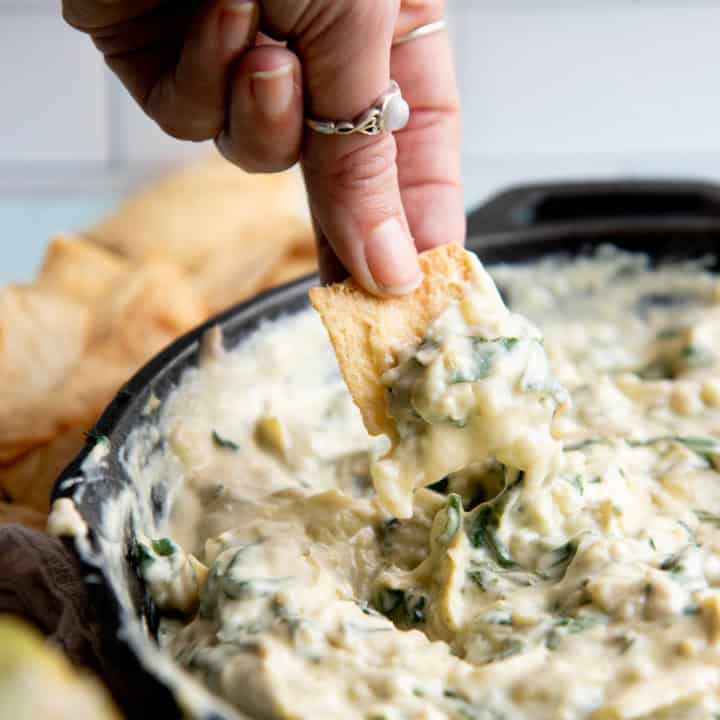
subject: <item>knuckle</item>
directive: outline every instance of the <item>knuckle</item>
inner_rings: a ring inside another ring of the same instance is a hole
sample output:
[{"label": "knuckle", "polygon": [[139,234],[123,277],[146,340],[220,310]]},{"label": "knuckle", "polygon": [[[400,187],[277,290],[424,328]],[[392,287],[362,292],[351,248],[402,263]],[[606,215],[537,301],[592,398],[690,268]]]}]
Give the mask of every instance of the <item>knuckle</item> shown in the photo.
[{"label": "knuckle", "polygon": [[327,39],[342,35],[346,41],[351,43],[362,38],[365,42],[380,42],[391,36],[399,11],[400,0],[346,0],[342,2],[331,1],[314,3],[319,11],[312,17],[312,29],[307,30],[323,47]]},{"label": "knuckle", "polygon": [[382,187],[385,182],[394,178],[397,172],[396,163],[396,147],[394,142],[388,137],[379,142],[352,152],[340,158],[336,168],[333,172],[333,184],[338,190],[355,192],[376,191],[378,187]]},{"label": "knuckle", "polygon": [[415,142],[425,144],[429,143],[453,146],[460,143],[461,125],[461,120],[459,107],[451,103],[446,108],[415,108],[406,127],[396,134],[396,139],[402,149],[411,140]]},{"label": "knuckle", "polygon": [[360,2],[353,0],[346,4],[346,20],[351,27],[365,31],[371,30],[385,34],[392,32],[399,9],[399,0],[364,0]]}]

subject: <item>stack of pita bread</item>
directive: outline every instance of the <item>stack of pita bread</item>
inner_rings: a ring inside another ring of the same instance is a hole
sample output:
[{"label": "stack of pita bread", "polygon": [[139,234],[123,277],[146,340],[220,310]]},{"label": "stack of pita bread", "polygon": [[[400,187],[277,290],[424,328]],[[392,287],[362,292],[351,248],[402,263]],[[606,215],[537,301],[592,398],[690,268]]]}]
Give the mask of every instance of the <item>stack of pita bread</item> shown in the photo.
[{"label": "stack of pita bread", "polygon": [[214,155],[165,178],[128,199],[117,211],[86,231],[52,237],[42,266],[34,283],[0,288],[0,520],[44,528],[53,480],[84,444],[84,435],[120,386],[147,360],[180,335],[212,315],[267,288],[316,270],[316,259],[302,181],[296,172],[264,176],[248,175]]}]

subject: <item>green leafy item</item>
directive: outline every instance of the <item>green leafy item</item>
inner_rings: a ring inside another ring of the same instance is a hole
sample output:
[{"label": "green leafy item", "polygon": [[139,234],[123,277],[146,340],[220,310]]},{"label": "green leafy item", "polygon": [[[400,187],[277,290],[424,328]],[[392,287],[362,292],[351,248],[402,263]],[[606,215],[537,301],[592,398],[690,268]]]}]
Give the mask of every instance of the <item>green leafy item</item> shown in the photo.
[{"label": "green leafy item", "polygon": [[224,449],[228,449],[236,452],[240,450],[240,445],[235,442],[231,440],[221,436],[217,431],[213,430],[212,435],[213,442],[215,446]]}]

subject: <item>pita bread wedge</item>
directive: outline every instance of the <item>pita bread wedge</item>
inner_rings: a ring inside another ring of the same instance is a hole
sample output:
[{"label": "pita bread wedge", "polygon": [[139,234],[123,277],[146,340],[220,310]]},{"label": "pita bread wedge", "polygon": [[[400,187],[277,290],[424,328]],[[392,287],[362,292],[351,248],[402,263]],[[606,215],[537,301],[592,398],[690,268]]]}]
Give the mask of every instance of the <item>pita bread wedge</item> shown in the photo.
[{"label": "pita bread wedge", "polygon": [[81,449],[85,440],[85,430],[91,426],[94,417],[90,416],[87,423],[76,427],[58,435],[48,443],[34,448],[25,455],[8,464],[0,464],[0,493],[16,504],[14,507],[24,506],[43,513],[48,513],[50,493],[55,479]]},{"label": "pita bread wedge", "polygon": [[211,312],[218,312],[234,304],[245,300],[262,288],[265,276],[279,266],[292,239],[292,235],[281,234],[268,243],[266,232],[256,231],[255,237],[248,235],[241,240],[232,239],[219,246],[193,274],[192,281],[195,288],[208,303]]},{"label": "pita bread wedge", "polygon": [[129,261],[79,236],[71,235],[59,235],[52,238],[44,259],[36,284],[43,288],[52,290],[83,303],[94,304],[105,297],[126,278],[129,271]]},{"label": "pita bread wedge", "polygon": [[339,284],[311,289],[310,296],[313,307],[318,311],[329,334],[338,359],[341,371],[353,398],[360,410],[368,432],[373,435],[385,434],[394,439],[395,429],[386,409],[385,389],[382,383],[382,373],[397,363],[399,349],[421,340],[430,324],[451,302],[461,297],[464,283],[470,278],[472,270],[471,256],[459,245],[449,243],[424,253],[419,257],[424,279],[418,289],[408,295],[387,299],[374,297],[361,288],[351,279]]},{"label": "pita bread wedge", "polygon": [[90,341],[92,318],[86,307],[52,290],[30,286],[10,286],[0,290],[0,466],[14,461],[37,446],[50,441],[56,432],[56,422],[46,411],[47,404],[80,363]]},{"label": "pita bread wedge", "polygon": [[[77,429],[81,433],[90,428],[102,410],[121,386],[137,369],[139,362],[129,357],[126,350],[110,343],[88,350],[80,361],[52,391],[35,397],[27,396],[17,403],[13,412],[4,412],[0,406],[0,488],[7,478],[32,477],[36,472],[39,483],[46,474],[35,466],[36,459],[50,449],[54,454],[55,440],[62,444],[64,435]],[[60,454],[65,456],[53,466],[60,469],[72,458],[72,451],[65,452],[61,450]],[[43,464],[41,468],[48,468],[52,464]]]},{"label": "pita bread wedge", "polygon": [[297,171],[266,175],[248,174],[215,153],[204,160],[178,170],[130,196],[117,211],[102,220],[84,234],[97,244],[136,262],[157,259],[169,260],[190,271],[201,271],[215,253],[222,251],[224,259],[228,260],[226,245],[232,242],[232,254],[242,256],[247,246],[258,243],[262,249],[277,241],[279,235],[294,243],[312,235],[301,177]]},{"label": "pita bread wedge", "polygon": [[123,284],[116,288],[97,304],[93,343],[110,346],[139,366],[181,334],[204,320],[209,314],[208,304],[194,286],[187,272],[175,264],[160,260],[143,263],[128,274]]},{"label": "pita bread wedge", "polygon": [[0,398],[5,408],[15,394],[20,393],[24,396],[46,391],[55,386],[79,361],[86,349],[90,334],[90,317],[86,308],[59,294],[42,290],[31,286],[11,286],[0,290],[0,376],[3,380]]},{"label": "pita bread wedge", "polygon": [[0,292],[0,418],[0,476],[12,465],[12,474],[17,477],[19,470],[14,464],[23,458],[23,468],[31,468],[34,448],[45,446],[60,434],[78,426],[86,430],[120,386],[139,366],[181,334],[205,319],[208,314],[207,305],[194,288],[186,272],[173,263],[149,262],[125,274],[125,279],[91,304],[80,304],[57,292],[33,287],[8,288]]}]

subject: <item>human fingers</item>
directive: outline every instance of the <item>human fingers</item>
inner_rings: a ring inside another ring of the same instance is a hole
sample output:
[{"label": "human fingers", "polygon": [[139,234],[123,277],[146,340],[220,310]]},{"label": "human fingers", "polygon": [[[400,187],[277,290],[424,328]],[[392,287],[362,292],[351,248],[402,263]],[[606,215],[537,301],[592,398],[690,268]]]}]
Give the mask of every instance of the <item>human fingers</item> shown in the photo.
[{"label": "human fingers", "polygon": [[[250,0],[208,0],[177,3],[152,3],[147,0],[129,0],[129,14],[116,22],[101,23],[111,18],[113,9],[118,10],[115,0],[107,3],[73,0],[67,0],[69,13],[76,26],[89,32],[108,65],[118,76],[144,110],[168,133],[181,139],[200,140],[215,138],[224,125],[228,84],[233,64],[253,44],[257,33],[259,12],[257,3]],[[106,13],[88,12],[91,7],[106,6]]]},{"label": "human fingers", "polygon": [[[443,31],[393,46],[391,67],[393,75],[402,86],[411,108],[410,122],[406,128],[397,133],[399,182],[409,226],[419,250],[425,250],[447,242],[463,243],[465,235],[465,215],[461,181],[460,154],[460,114],[458,94],[448,35]],[[400,15],[396,38],[416,28],[443,18],[443,0],[405,0]]]},{"label": "human fingers", "polygon": [[162,4],[164,0],[62,0],[62,11],[64,19],[74,27],[88,33],[139,17],[155,10]]},{"label": "human fingers", "polygon": [[[409,232],[398,185],[395,140],[391,134],[339,136],[328,136],[306,130],[302,154],[302,160],[311,210],[321,232],[347,270],[368,290],[376,294],[398,294],[410,291],[419,283],[420,275],[415,244]],[[390,45],[397,17],[398,3],[392,0],[334,1],[319,2],[315,5],[324,4],[324,11],[298,35],[295,48],[303,63],[307,111],[313,118],[352,119],[374,103],[390,86]]]},{"label": "human fingers", "polygon": [[291,50],[275,44],[264,44],[247,52],[235,67],[230,85],[229,102],[225,127],[216,140],[218,147],[227,158],[251,172],[274,172],[284,170],[295,164],[299,156],[303,130],[302,74],[299,59]]},{"label": "human fingers", "polygon": [[150,89],[142,103],[145,110],[169,135],[188,140],[204,140],[216,137],[225,124],[228,86],[233,64],[254,42],[258,26],[258,4],[248,0],[225,0],[205,4],[186,33],[177,63],[161,75]]}]

